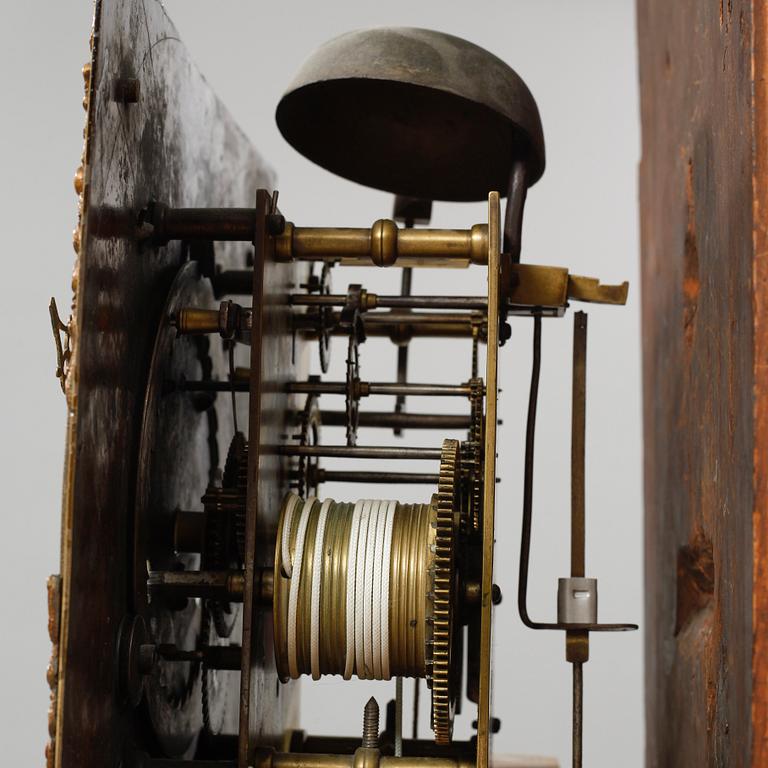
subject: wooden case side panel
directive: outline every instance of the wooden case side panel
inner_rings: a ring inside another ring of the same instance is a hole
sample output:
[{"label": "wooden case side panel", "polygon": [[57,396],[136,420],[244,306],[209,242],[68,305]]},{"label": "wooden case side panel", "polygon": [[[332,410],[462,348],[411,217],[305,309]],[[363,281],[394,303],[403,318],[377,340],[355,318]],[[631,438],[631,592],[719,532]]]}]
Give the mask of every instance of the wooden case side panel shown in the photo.
[{"label": "wooden case side panel", "polygon": [[752,37],[753,53],[753,124],[755,157],[753,167],[753,232],[754,254],[753,261],[754,361],[754,427],[753,578],[752,613],[753,620],[752,679],[752,766],[768,765],[768,588],[759,586],[768,585],[768,8],[762,3],[755,3],[753,10]]},{"label": "wooden case side panel", "polygon": [[643,145],[640,175],[643,312],[645,475],[647,765],[673,768],[749,765],[751,748],[752,642],[753,382],[752,243],[752,9],[747,0],[703,3],[696,0],[638,0],[638,21]]},{"label": "wooden case side panel", "polygon": [[[117,682],[117,641],[120,623],[131,608],[130,582],[132,521],[137,451],[148,363],[159,318],[169,287],[184,256],[178,243],[159,248],[138,245],[135,228],[138,213],[152,198],[176,206],[253,206],[257,187],[272,185],[273,177],[195,67],[158,0],[99,0],[96,10],[85,193],[87,217],[84,224],[77,291],[75,332],[78,348],[75,402],[67,444],[73,447],[66,479],[62,561],[62,641],[57,728],[56,765],[65,767],[90,768],[119,765],[131,741],[132,711],[121,697]],[[244,266],[246,246],[217,246],[217,261],[225,266]],[[138,99],[131,104],[116,100],[116,82],[123,77],[138,80]]]}]

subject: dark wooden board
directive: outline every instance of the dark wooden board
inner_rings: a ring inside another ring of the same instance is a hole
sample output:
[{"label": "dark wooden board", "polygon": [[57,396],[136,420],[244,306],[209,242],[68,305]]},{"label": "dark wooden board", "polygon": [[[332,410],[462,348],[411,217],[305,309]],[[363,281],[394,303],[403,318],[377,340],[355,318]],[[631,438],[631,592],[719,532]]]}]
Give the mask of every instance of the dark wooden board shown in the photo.
[{"label": "dark wooden board", "polygon": [[642,130],[642,160],[640,172],[643,318],[646,540],[646,669],[647,765],[667,768],[766,765],[766,661],[768,586],[766,579],[768,420],[767,412],[765,291],[768,280],[766,267],[765,62],[765,9],[743,0],[717,2],[638,0]]},{"label": "dark wooden board", "polygon": [[[136,461],[150,356],[168,292],[185,256],[179,243],[160,248],[140,247],[134,235],[136,215],[151,198],[176,206],[253,206],[257,187],[272,187],[273,176],[198,72],[158,0],[99,0],[96,5],[80,255],[75,271],[75,355],[68,385],[69,427],[62,532],[62,588],[55,764],[64,768],[97,768],[120,765],[125,753],[152,745],[145,711],[126,705],[117,684],[117,638],[122,620],[138,608],[132,598],[133,517],[137,471]],[[243,246],[216,244],[217,262],[224,266],[243,267],[247,248]],[[139,80],[139,95],[135,104],[115,101],[115,86],[119,77]],[[224,459],[231,430],[224,406],[219,419],[218,454]],[[199,456],[207,480],[208,448],[202,442],[185,456]],[[271,710],[270,721],[279,721],[284,709]],[[231,698],[237,703],[237,678]],[[187,488],[191,498],[199,491]]]}]

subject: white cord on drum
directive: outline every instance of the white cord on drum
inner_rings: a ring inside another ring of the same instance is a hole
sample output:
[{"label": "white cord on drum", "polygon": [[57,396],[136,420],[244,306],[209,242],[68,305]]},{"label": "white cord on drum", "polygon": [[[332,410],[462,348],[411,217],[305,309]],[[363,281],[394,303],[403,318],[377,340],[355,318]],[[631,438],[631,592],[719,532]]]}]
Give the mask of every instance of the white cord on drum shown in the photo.
[{"label": "white cord on drum", "polygon": [[371,500],[364,500],[361,512],[361,517],[356,566],[355,585],[355,664],[357,676],[361,679],[365,677],[364,613],[365,595],[365,576],[367,543],[369,531]]},{"label": "white cord on drum", "polygon": [[[391,560],[394,523],[398,502],[360,499],[352,508],[347,553],[344,679],[349,679],[354,675],[361,679],[391,679],[390,658],[390,618]],[[289,676],[295,679],[299,676],[298,643],[298,619],[301,579],[309,580],[310,605],[309,639],[310,672],[314,680],[321,678],[321,614],[326,532],[328,517],[335,502],[329,498],[320,505],[314,537],[313,560],[301,574],[310,520],[316,510],[317,499],[312,497],[303,502],[294,493],[287,501],[281,536],[282,568],[290,577],[286,639],[287,643]],[[290,556],[290,535],[298,513],[298,525],[292,562]]]},{"label": "white cord on drum", "polygon": [[323,566],[325,530],[329,508],[334,503],[332,499],[327,499],[321,504],[315,537],[315,544],[313,553],[311,598],[310,607],[311,616],[310,641],[311,675],[314,680],[319,680],[321,676],[320,669],[320,655],[319,644],[321,588]]},{"label": "white cord on drum", "polygon": [[378,680],[382,679],[382,637],[381,614],[381,604],[383,573],[385,563],[383,558],[384,540],[389,505],[388,501],[381,501],[375,536],[373,586],[371,594],[372,628],[373,674],[373,678]]},{"label": "white cord on drum", "polygon": [[374,653],[373,636],[373,603],[372,599],[374,578],[376,535],[379,513],[381,502],[373,499],[371,507],[365,553],[364,591],[363,612],[363,631],[364,667],[358,670],[358,677],[366,679],[374,679],[374,668],[373,657]]},{"label": "white cord on drum", "polygon": [[355,617],[356,583],[356,573],[358,542],[360,533],[361,512],[364,500],[357,500],[352,513],[352,521],[348,546],[347,571],[346,616],[346,649],[344,679],[349,680],[353,676],[355,665]]},{"label": "white cord on drum", "polygon": [[291,493],[286,504],[286,508],[281,538],[282,572],[289,579],[292,574],[292,562],[290,556],[290,537],[294,514],[297,504],[301,499],[297,494]]},{"label": "white cord on drum", "polygon": [[383,567],[383,577],[381,587],[380,614],[381,628],[381,669],[382,679],[389,680],[391,677],[390,673],[389,634],[389,601],[391,570],[391,548],[395,513],[397,506],[397,501],[389,501],[387,505],[386,524],[384,536],[384,547],[382,559]]}]

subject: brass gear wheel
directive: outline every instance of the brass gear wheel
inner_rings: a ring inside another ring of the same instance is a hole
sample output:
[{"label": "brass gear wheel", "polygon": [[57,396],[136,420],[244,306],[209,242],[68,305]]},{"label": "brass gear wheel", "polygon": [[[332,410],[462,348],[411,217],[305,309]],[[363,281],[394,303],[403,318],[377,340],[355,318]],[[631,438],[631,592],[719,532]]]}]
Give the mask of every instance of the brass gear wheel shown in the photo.
[{"label": "brass gear wheel", "polygon": [[346,445],[351,446],[356,445],[359,416],[359,382],[360,372],[358,335],[356,329],[359,320],[356,314],[349,337],[346,364],[346,389],[345,402],[346,424]]},{"label": "brass gear wheel", "polygon": [[469,521],[472,530],[479,531],[483,497],[483,463],[485,431],[484,404],[484,379],[475,377],[469,381],[471,390],[470,397],[471,419],[467,450],[463,457],[465,465],[468,471],[469,489]]},{"label": "brass gear wheel", "polygon": [[[327,373],[329,367],[330,353],[330,334],[331,330],[333,313],[332,308],[328,307],[318,307],[318,322],[319,334],[318,338],[319,346],[319,357],[321,369],[323,373]],[[332,291],[331,286],[331,263],[325,262],[322,267],[317,291],[319,295],[324,296],[330,295]]]},{"label": "brass gear wheel", "polygon": [[[230,445],[224,469],[221,485],[211,485],[202,499],[205,516],[205,537],[201,559],[201,569],[206,570],[217,570],[235,568],[242,568],[245,558],[245,520],[247,489],[247,467],[248,443],[243,434],[237,431]],[[230,605],[210,600],[208,604],[217,634],[225,638],[231,634],[236,613]]]},{"label": "brass gear wheel", "polygon": [[[309,394],[306,399],[304,407],[299,416],[300,431],[297,436],[299,445],[304,446],[318,445],[321,424],[317,395]],[[316,495],[318,488],[317,480],[319,459],[306,456],[300,456],[297,463],[297,477],[293,486],[299,496],[304,497]],[[310,380],[317,379],[319,377],[310,377]]]},{"label": "brass gear wheel", "polygon": [[458,526],[458,516],[462,507],[460,484],[458,478],[461,461],[459,441],[447,439],[443,441],[436,505],[437,506],[433,592],[432,654],[431,665],[432,709],[433,730],[437,744],[447,744],[451,742],[453,721],[457,694],[453,664],[460,660],[453,658],[452,648],[454,636],[454,625],[453,616],[456,594],[455,581],[455,539]]}]

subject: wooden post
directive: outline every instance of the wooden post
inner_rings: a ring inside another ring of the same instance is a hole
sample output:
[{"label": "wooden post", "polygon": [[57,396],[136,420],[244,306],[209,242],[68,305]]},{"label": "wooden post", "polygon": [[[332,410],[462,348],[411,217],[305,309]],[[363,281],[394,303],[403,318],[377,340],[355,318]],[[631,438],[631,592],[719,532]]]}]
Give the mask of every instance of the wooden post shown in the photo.
[{"label": "wooden post", "polygon": [[768,766],[768,359],[768,197],[766,51],[768,44],[767,8],[744,0],[637,0],[643,145],[640,175],[642,254],[646,532],[646,629],[647,765],[663,767]]}]

